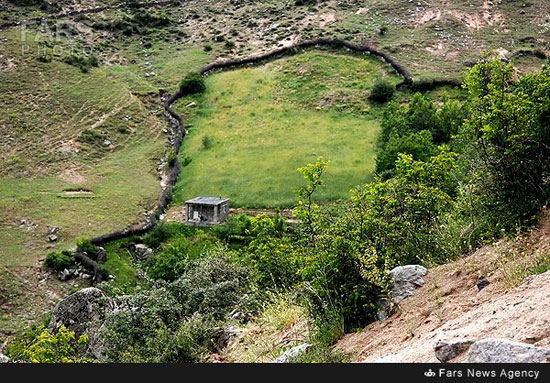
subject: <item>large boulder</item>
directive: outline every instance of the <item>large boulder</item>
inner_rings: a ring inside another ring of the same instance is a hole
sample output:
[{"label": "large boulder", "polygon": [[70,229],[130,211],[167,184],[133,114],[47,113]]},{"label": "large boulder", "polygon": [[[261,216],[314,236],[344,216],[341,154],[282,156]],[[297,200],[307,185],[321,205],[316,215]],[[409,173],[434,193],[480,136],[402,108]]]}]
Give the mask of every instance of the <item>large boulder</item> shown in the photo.
[{"label": "large boulder", "polygon": [[453,359],[467,351],[474,341],[469,340],[457,340],[455,341],[438,341],[435,346],[435,353],[436,357],[439,361],[444,363],[449,361]]},{"label": "large boulder", "polygon": [[102,290],[93,287],[89,287],[79,291],[66,297],[57,304],[54,310],[49,326],[50,330],[54,331],[61,326],[65,326],[69,330],[74,331],[77,337],[87,333],[88,339],[88,352],[97,358],[100,358],[103,346],[100,337],[100,332],[106,317],[114,308],[114,303]]},{"label": "large boulder", "polygon": [[420,265],[408,265],[404,266],[399,266],[392,269],[389,273],[393,280],[392,295],[393,301],[398,302],[411,295],[418,288],[424,284],[423,276],[425,276],[428,272],[426,268]]},{"label": "large boulder", "polygon": [[468,352],[466,362],[471,363],[533,363],[550,361],[550,349],[537,347],[530,344],[516,342],[505,339],[488,338],[483,340],[477,341],[472,344]]}]

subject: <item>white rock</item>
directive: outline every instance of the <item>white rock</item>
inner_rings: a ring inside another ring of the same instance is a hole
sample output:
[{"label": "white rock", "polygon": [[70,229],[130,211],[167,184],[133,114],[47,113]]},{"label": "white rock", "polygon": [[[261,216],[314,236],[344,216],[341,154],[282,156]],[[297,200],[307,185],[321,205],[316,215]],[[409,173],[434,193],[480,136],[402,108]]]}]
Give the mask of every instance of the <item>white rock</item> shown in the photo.
[{"label": "white rock", "polygon": [[413,294],[414,290],[420,287],[424,284],[423,276],[425,276],[428,272],[426,268],[420,265],[407,265],[405,266],[399,266],[391,270],[389,273],[393,280],[392,299],[396,302],[398,302]]},{"label": "white rock", "polygon": [[277,363],[288,363],[298,356],[303,354],[307,352],[307,350],[312,346],[308,343],[303,343],[290,349],[286,351],[272,362]]},{"label": "white rock", "polygon": [[506,339],[488,338],[473,343],[468,352],[466,362],[471,363],[532,363],[550,361],[550,349],[537,347],[530,344],[511,341]]}]

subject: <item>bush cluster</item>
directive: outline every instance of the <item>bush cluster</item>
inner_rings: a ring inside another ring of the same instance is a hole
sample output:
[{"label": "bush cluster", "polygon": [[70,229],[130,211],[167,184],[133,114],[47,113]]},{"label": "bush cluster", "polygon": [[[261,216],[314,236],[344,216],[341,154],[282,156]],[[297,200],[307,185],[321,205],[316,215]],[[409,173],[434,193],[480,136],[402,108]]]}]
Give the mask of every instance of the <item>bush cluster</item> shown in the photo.
[{"label": "bush cluster", "polygon": [[180,92],[185,95],[190,94],[195,94],[204,92],[206,88],[205,84],[204,79],[198,72],[191,72],[186,75],[184,79],[180,83]]}]

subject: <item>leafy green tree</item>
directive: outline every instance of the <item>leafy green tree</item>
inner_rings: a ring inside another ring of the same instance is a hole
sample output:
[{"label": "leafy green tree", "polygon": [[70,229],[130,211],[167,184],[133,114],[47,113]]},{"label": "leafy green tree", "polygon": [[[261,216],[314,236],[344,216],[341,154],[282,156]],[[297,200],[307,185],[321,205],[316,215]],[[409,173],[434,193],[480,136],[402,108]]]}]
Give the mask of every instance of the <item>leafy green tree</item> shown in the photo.
[{"label": "leafy green tree", "polygon": [[292,244],[292,238],[285,234],[284,225],[281,225],[282,217],[273,218],[263,215],[259,215],[251,219],[251,226],[247,233],[251,240],[247,248],[241,253],[241,257],[252,271],[256,282],[260,287],[272,290],[278,290],[287,288],[293,285],[297,280],[297,261]]},{"label": "leafy green tree", "polygon": [[467,74],[465,84],[470,96],[471,111],[461,132],[463,142],[472,144],[465,152],[472,156],[465,162],[468,167],[469,183],[473,185],[475,203],[479,204],[492,221],[491,225],[496,229],[508,230],[518,223],[528,221],[548,199],[550,188],[550,71],[548,64],[535,74],[523,76],[517,81],[512,65],[496,59],[487,59],[472,68]]},{"label": "leafy green tree", "polygon": [[434,103],[426,97],[420,93],[415,93],[412,98],[409,106],[407,110],[407,125],[414,131],[428,130],[433,133],[439,130],[440,120]]},{"label": "leafy green tree", "polygon": [[394,173],[391,171],[395,168],[395,164],[399,154],[410,154],[414,160],[427,161],[431,157],[437,153],[437,147],[433,142],[432,133],[427,130],[422,130],[408,135],[400,136],[396,134],[391,134],[389,139],[383,149],[379,151],[376,161],[376,172],[382,175],[386,178]]},{"label": "leafy green tree", "polygon": [[374,85],[368,97],[370,101],[380,103],[385,103],[391,100],[394,96],[395,88],[390,83],[385,80],[378,80]]},{"label": "leafy green tree", "polygon": [[381,126],[381,132],[378,138],[378,146],[383,149],[391,135],[395,134],[399,136],[405,135],[411,133],[408,124],[406,113],[407,109],[394,101],[390,101],[384,110]]},{"label": "leafy green tree", "polygon": [[204,79],[198,72],[189,72],[185,77],[180,83],[180,91],[184,94],[192,94],[201,93],[206,90]]},{"label": "leafy green tree", "polygon": [[213,248],[214,244],[211,239],[204,235],[198,235],[193,238],[181,235],[176,237],[157,252],[150,260],[149,275],[156,279],[160,279],[171,282],[183,275],[192,261],[199,258],[209,250]]}]

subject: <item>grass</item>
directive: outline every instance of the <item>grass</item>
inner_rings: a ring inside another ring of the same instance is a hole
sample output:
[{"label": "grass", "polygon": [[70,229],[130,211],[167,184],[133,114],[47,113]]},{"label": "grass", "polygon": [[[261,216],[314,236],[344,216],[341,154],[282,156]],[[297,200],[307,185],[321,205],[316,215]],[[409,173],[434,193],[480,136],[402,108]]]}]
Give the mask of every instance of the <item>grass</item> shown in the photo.
[{"label": "grass", "polygon": [[[75,67],[56,61],[45,63],[37,61],[34,54],[37,44],[29,31],[29,54],[22,54],[16,32],[12,30],[1,33],[3,51],[14,58],[16,70],[0,71],[0,90],[5,95],[0,110],[0,134],[5,138],[0,144],[0,266],[33,266],[49,251],[73,246],[75,237],[97,235],[126,226],[139,219],[140,214],[154,205],[160,188],[155,169],[157,162],[167,150],[167,141],[161,130],[167,126],[162,119],[152,114],[142,99],[132,94],[127,85],[114,75],[112,68],[96,68],[85,74]],[[47,226],[60,226],[59,241],[53,244],[46,242]],[[93,192],[85,195],[70,195],[65,190],[85,189]],[[28,225],[20,225],[21,220],[26,220]],[[108,146],[103,143],[107,139],[112,143]]]},{"label": "grass", "polygon": [[327,187],[319,193],[322,201],[333,201],[347,197],[350,189],[371,179],[374,168],[375,142],[379,129],[378,117],[381,112],[367,103],[366,96],[373,83],[382,75],[394,83],[400,80],[378,61],[367,57],[350,56],[328,52],[309,51],[296,56],[283,59],[267,65],[219,73],[207,77],[207,93],[197,100],[200,109],[191,116],[184,106],[192,99],[184,99],[176,105],[177,109],[191,118],[190,133],[184,142],[180,156],[192,158],[191,163],[184,168],[176,187],[174,203],[179,204],[198,195],[221,195],[231,198],[233,206],[262,207],[288,207],[294,203],[294,190],[302,185],[302,178],[295,170],[321,156],[332,161],[326,176]]},{"label": "grass", "polygon": [[239,342],[232,342],[229,347],[222,352],[222,356],[229,362],[270,362],[289,348],[307,341],[309,333],[309,326],[306,313],[303,307],[296,304],[296,298],[288,294],[272,294],[262,307],[259,316],[244,326],[245,330],[243,335]]}]

